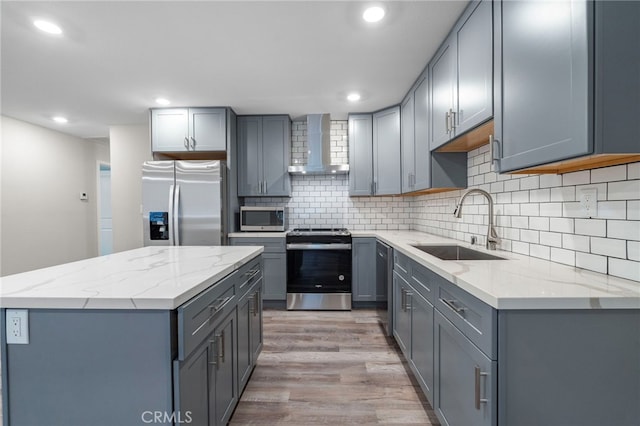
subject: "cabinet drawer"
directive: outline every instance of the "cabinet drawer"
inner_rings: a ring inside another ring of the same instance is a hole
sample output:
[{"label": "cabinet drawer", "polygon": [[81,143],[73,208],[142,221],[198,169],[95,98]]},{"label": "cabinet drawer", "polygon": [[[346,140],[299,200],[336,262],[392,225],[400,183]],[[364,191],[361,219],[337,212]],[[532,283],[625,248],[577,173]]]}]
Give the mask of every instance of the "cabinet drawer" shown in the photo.
[{"label": "cabinet drawer", "polygon": [[263,275],[261,258],[263,257],[259,256],[257,258],[251,261],[239,269],[238,274],[238,294],[242,296],[247,291],[257,282],[261,279]]},{"label": "cabinet drawer", "polygon": [[412,262],[410,258],[401,253],[394,249],[394,271],[401,275],[405,280],[410,281],[410,266]]},{"label": "cabinet drawer", "polygon": [[286,249],[285,239],[280,237],[276,238],[251,238],[238,237],[230,239],[231,245],[238,246],[263,246],[265,254],[266,253],[280,252],[285,253]]},{"label": "cabinet drawer", "polygon": [[236,284],[239,277],[237,270],[233,272],[210,288],[181,306],[177,308],[178,324],[178,352],[179,360],[184,360],[193,349],[213,331],[218,321],[226,316],[235,306],[235,296]]},{"label": "cabinet drawer", "polygon": [[497,317],[496,310],[463,290],[444,280],[437,287],[437,291],[435,301],[436,308],[449,320],[468,338],[488,356],[492,359],[496,359],[497,355],[497,341],[494,332],[497,326]]},{"label": "cabinet drawer", "polygon": [[427,300],[433,304],[434,295],[439,281],[444,281],[444,279],[435,273],[423,266],[411,260],[410,275],[410,283],[414,288],[418,292]]}]

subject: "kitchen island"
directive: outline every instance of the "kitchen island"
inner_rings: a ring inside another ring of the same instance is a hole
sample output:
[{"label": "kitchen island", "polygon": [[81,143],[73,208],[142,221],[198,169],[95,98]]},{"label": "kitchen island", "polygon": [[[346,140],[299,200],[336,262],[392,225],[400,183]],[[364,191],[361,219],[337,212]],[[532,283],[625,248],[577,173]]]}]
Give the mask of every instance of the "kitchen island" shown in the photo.
[{"label": "kitchen island", "polygon": [[152,422],[156,424],[223,424],[227,422],[252,369],[262,344],[261,317],[262,247],[147,247],[0,278],[3,425],[138,425]]}]

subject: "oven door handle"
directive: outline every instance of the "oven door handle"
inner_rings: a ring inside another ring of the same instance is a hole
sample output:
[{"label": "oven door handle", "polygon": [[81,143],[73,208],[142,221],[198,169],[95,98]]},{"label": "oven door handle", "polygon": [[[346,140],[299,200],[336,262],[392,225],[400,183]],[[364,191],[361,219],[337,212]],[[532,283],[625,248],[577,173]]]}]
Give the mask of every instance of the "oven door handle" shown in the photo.
[{"label": "oven door handle", "polygon": [[291,244],[286,245],[287,250],[351,250],[352,247],[351,244],[335,243],[321,244],[323,243],[295,243]]}]

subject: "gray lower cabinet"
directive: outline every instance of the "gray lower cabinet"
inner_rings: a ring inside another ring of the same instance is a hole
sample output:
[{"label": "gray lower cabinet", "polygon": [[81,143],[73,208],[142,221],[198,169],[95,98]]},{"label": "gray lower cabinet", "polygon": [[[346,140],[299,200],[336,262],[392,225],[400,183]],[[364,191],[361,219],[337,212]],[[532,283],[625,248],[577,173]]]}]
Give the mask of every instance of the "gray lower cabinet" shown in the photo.
[{"label": "gray lower cabinet", "polygon": [[481,351],[458,329],[436,309],[435,314],[435,331],[434,335],[435,347],[434,353],[435,379],[433,406],[442,424],[447,426],[460,425],[488,426],[497,424],[496,383],[496,362],[491,360]]},{"label": "gray lower cabinet", "polygon": [[277,301],[286,301],[286,246],[284,237],[266,237],[262,238],[250,237],[230,237],[230,245],[259,246],[263,246],[264,250],[262,257],[264,261],[263,274],[262,300]]},{"label": "gray lower cabinet", "polygon": [[151,143],[153,152],[188,152],[227,151],[227,108],[162,108],[151,110]]},{"label": "gray lower cabinet", "polygon": [[449,426],[484,425],[553,426],[609,424],[635,426],[640,418],[640,362],[640,309],[614,310],[599,309],[577,310],[559,309],[497,310],[396,250],[394,254],[393,300],[394,336],[427,398],[431,403],[441,424]]},{"label": "gray lower cabinet", "polygon": [[349,160],[350,164],[349,183],[349,195],[354,196],[387,195],[401,194],[400,126],[401,128],[400,107],[396,106],[371,114],[349,114]]},{"label": "gray lower cabinet", "polygon": [[360,237],[352,239],[352,302],[373,302],[386,300],[386,289],[377,289],[375,262],[376,264],[376,238]]},{"label": "gray lower cabinet", "polygon": [[291,148],[291,122],[289,116],[279,115],[272,116],[237,116],[238,158],[238,196],[291,196],[291,185],[288,170]]},{"label": "gray lower cabinet", "polygon": [[[637,143],[640,138],[640,127],[637,122],[640,111],[640,56],[624,48],[631,40],[640,40],[640,1],[593,1],[583,0],[558,2],[510,1],[496,1],[494,6],[495,102],[495,141],[492,148],[499,171],[505,172],[531,168],[534,173],[538,166],[593,154],[627,154],[640,152]],[[540,19],[529,19],[533,16],[554,16],[546,25],[541,25]]]},{"label": "gray lower cabinet", "polygon": [[237,378],[237,352],[236,348],[237,342],[237,336],[236,332],[237,328],[236,309],[215,328],[212,345],[215,351],[212,355],[211,366],[213,386],[213,406],[215,409],[213,416],[215,425],[226,425],[230,419],[238,399],[239,388]]},{"label": "gray lower cabinet", "polygon": [[240,298],[238,304],[238,380],[241,393],[243,391],[256,364],[258,356],[262,348],[263,343],[262,330],[262,293],[263,275],[258,271],[249,271],[245,279],[247,284],[243,288],[244,293]]}]

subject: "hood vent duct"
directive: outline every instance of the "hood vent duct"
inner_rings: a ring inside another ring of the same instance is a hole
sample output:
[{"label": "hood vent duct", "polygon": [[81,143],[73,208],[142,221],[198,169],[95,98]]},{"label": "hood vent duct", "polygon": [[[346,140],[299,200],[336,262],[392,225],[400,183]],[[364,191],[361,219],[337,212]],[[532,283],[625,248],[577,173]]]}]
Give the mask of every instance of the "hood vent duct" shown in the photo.
[{"label": "hood vent duct", "polygon": [[307,116],[307,139],[308,159],[306,165],[290,165],[288,169],[289,173],[298,175],[307,174],[346,174],[349,170],[349,164],[331,164],[330,145],[330,118],[329,114],[311,114]]}]

